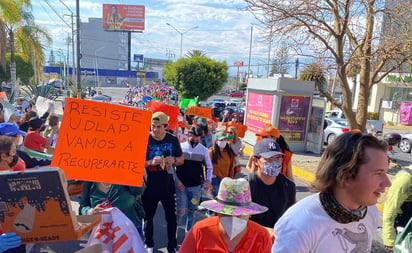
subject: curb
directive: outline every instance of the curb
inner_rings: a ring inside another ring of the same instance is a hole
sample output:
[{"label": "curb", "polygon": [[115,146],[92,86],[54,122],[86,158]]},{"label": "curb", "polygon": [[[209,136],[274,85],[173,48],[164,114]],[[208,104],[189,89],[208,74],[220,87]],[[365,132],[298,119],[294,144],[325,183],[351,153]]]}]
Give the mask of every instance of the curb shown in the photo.
[{"label": "curb", "polygon": [[[293,175],[300,178],[302,180],[309,184],[315,180],[315,174],[308,171],[300,168],[296,166],[292,165],[292,167]],[[249,156],[253,154],[253,150],[250,146],[246,146],[243,151],[245,154],[249,155]],[[378,209],[381,214],[383,213],[383,204],[379,203],[376,204],[376,205]]]}]

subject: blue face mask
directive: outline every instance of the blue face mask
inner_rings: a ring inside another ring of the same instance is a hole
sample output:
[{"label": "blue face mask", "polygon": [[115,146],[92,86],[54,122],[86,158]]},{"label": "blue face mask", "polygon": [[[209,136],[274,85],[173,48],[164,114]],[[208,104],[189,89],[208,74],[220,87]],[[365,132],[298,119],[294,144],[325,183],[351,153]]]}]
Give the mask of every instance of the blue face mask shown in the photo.
[{"label": "blue face mask", "polygon": [[274,177],[278,176],[281,171],[282,165],[282,164],[275,162],[269,162],[271,163],[267,163],[263,164],[262,168],[261,168],[263,173],[268,176],[270,177]]}]

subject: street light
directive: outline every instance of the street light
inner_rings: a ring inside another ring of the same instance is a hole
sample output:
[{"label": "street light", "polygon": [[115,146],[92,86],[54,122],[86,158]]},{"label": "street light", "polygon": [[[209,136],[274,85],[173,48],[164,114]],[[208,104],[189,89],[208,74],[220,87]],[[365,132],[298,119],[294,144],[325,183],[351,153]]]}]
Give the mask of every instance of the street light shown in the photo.
[{"label": "street light", "polygon": [[100,87],[99,75],[99,71],[97,57],[97,52],[105,48],[105,46],[103,46],[99,48],[94,51],[95,61],[95,67],[96,71],[95,75],[97,83],[97,87],[101,88]]},{"label": "street light", "polygon": [[179,33],[181,38],[179,39],[181,40],[180,43],[180,58],[182,58],[182,51],[183,35],[188,32],[194,29],[197,29],[198,27],[199,26],[195,26],[183,32],[182,32],[175,27],[169,23],[166,23],[166,25],[170,26],[172,28],[177,32]]}]

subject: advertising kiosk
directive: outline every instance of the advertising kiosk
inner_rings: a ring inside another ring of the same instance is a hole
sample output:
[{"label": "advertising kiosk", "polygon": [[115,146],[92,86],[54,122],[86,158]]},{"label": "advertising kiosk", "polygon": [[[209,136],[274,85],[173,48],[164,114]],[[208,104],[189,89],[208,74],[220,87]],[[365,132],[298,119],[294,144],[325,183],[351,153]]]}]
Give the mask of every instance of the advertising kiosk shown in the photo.
[{"label": "advertising kiosk", "polygon": [[[293,152],[298,152],[311,151],[315,153],[320,152],[321,142],[323,130],[323,124],[325,108],[325,103],[324,99],[316,99],[316,110],[312,110],[313,95],[315,88],[314,82],[306,81],[300,81],[292,78],[284,77],[271,77],[263,79],[257,78],[253,78],[249,79],[247,93],[246,114],[245,123],[248,127],[244,140],[254,146],[256,139],[255,133],[264,128],[267,122],[278,128],[282,135],[286,140]],[[306,149],[306,144],[309,132],[312,133],[310,146]]]}]

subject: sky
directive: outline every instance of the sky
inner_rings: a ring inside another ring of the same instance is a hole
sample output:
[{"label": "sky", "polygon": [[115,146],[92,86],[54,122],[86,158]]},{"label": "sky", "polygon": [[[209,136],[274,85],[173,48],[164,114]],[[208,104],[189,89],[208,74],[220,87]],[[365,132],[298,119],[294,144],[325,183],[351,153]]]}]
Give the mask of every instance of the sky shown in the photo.
[{"label": "sky", "polygon": [[[245,73],[248,69],[250,44],[252,40],[252,47],[250,61],[252,74],[266,76],[267,72],[266,66],[268,59],[270,43],[265,39],[263,27],[252,14],[245,10],[245,4],[243,0],[109,0],[105,1],[95,0],[80,0],[80,15],[82,22],[87,22],[87,18],[100,18],[102,14],[102,4],[118,4],[145,5],[145,30],[141,33],[132,33],[132,54],[141,54],[149,58],[168,59],[167,53],[176,56],[170,60],[177,60],[180,55],[180,34],[165,23],[169,23],[182,33],[196,26],[197,28],[189,31],[183,35],[183,55],[190,50],[201,50],[209,57],[219,61],[226,61],[229,66],[229,72],[231,76],[236,75],[237,69],[234,65],[234,61],[243,61],[245,65],[238,70]],[[47,60],[51,49],[55,52],[60,49],[66,53],[66,39],[71,30],[70,24],[71,20],[69,8],[75,15],[76,9],[75,0],[36,0],[32,2],[34,16],[37,24],[47,29],[53,38],[53,44],[47,47]],[[279,45],[275,40],[271,45],[271,56]],[[59,14],[66,21],[67,25],[61,20],[55,12]],[[253,34],[251,40],[251,29],[253,25]],[[291,69],[295,68],[291,64]],[[67,7],[63,6],[62,1]],[[100,53],[104,56],[104,52]]]}]

